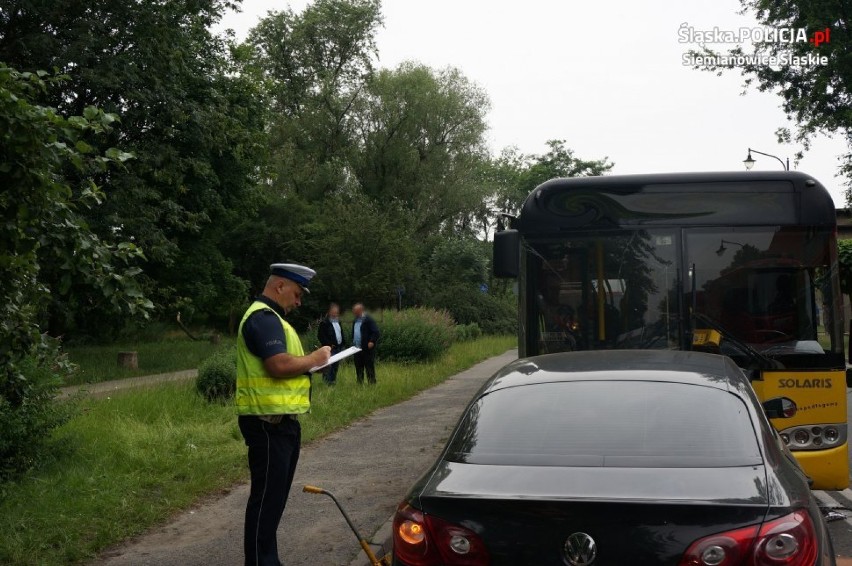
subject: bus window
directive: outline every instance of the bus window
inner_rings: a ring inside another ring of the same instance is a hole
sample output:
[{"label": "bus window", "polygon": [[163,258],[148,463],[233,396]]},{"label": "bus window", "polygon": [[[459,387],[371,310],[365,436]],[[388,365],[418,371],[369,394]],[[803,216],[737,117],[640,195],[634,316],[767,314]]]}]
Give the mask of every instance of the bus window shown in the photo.
[{"label": "bus window", "polygon": [[[714,320],[731,335],[767,355],[800,354],[822,354],[827,351],[842,352],[841,329],[832,315],[837,312],[829,273],[832,268],[829,234],[808,229],[767,227],[743,229],[691,229],[684,231],[689,279],[685,286],[686,302],[693,310]],[[723,352],[735,356],[737,352]]]},{"label": "bus window", "polygon": [[672,231],[637,230],[575,237],[557,242],[531,242],[527,251],[528,261],[533,263],[533,277],[529,280],[535,292],[529,294],[529,321],[536,332],[529,335],[531,351],[542,353],[594,349],[627,348],[678,348],[679,329],[676,258],[677,240]]}]

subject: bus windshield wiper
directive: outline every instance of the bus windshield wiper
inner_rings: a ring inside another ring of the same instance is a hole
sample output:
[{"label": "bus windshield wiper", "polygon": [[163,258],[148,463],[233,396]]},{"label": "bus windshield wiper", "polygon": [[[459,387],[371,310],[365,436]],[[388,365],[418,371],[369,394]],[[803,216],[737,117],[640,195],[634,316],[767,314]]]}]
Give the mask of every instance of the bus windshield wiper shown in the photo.
[{"label": "bus windshield wiper", "polygon": [[726,329],[719,323],[713,319],[701,313],[693,311],[692,316],[701,322],[709,326],[720,333],[724,339],[728,341],[744,353],[757,364],[759,369],[782,369],[785,367],[777,360],[770,358],[734,336],[731,332]]}]

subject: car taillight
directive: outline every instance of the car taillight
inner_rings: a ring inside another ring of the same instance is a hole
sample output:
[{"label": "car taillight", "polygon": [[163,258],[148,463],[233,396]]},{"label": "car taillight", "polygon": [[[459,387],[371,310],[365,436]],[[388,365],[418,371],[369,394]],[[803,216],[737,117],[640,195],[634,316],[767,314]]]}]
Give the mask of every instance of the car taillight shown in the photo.
[{"label": "car taillight", "polygon": [[678,566],[731,566],[735,565],[752,566],[812,566],[816,559],[818,551],[814,526],[806,510],[799,510],[780,518],[768,522],[761,526],[756,525],[713,535],[698,540],[691,544]]},{"label": "car taillight", "polygon": [[424,513],[404,503],[399,507],[395,516],[393,526],[394,554],[397,561],[407,566],[482,566],[489,564],[489,557],[482,539],[474,532],[464,527]]},{"label": "car taillight", "polygon": [[678,566],[727,566],[740,565],[746,563],[743,559],[748,555],[759,529],[758,525],[716,534],[698,540],[691,544],[686,553],[680,562]]},{"label": "car taillight", "polygon": [[489,564],[489,556],[483,541],[477,534],[468,529],[427,514],[426,519],[430,535],[434,537],[434,545],[442,557],[442,564],[449,566],[479,566]]},{"label": "car taillight", "polygon": [[437,564],[435,552],[431,547],[431,542],[427,537],[425,518],[422,512],[404,503],[399,506],[394,518],[393,527],[393,551],[396,558],[407,566],[427,566]]},{"label": "car taillight", "polygon": [[809,515],[806,510],[798,510],[786,516],[766,523],[761,527],[755,549],[755,565],[811,566],[815,563],[818,553],[815,528]]}]

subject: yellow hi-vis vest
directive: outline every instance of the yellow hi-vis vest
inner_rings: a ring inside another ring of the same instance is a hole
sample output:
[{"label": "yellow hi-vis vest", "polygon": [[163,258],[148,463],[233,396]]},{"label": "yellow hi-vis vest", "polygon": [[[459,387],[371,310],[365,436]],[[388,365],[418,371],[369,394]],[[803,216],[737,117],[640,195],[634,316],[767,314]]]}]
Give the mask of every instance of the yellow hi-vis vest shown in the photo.
[{"label": "yellow hi-vis vest", "polygon": [[237,413],[241,415],[266,415],[299,414],[307,413],[310,409],[310,392],[311,384],[309,376],[301,375],[288,378],[275,378],[269,375],[261,359],[250,352],[242,335],[243,325],[250,315],[260,310],[269,310],[278,317],[283,327],[288,354],[295,356],[305,355],[298,333],[280,315],[263,302],[255,301],[248,309],[240,322],[237,340],[237,368],[236,399]]}]

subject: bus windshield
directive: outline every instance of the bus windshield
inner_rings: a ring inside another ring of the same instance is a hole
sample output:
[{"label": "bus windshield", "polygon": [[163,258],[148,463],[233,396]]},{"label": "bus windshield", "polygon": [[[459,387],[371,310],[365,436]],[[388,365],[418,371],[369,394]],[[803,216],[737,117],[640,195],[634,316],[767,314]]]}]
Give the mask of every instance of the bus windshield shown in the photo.
[{"label": "bus windshield", "polygon": [[[837,309],[830,270],[836,263],[831,252],[832,232],[799,227],[721,228],[677,228],[673,227],[576,234],[568,238],[527,242],[526,320],[529,352],[546,353],[577,350],[623,348],[653,348],[688,349],[694,324],[689,313],[699,313],[718,323],[728,337],[743,342],[766,356],[842,352],[841,322],[833,316]],[[723,345],[723,352],[735,357],[739,353],[731,343]]]},{"label": "bus windshield", "polygon": [[678,234],[672,229],[636,230],[573,236],[567,239],[532,243],[525,257],[534,264],[528,284],[534,288],[527,291],[527,324],[535,325],[534,331],[526,333],[535,343],[529,344],[530,350],[543,353],[604,348],[678,348],[681,322],[678,293]]},{"label": "bus windshield", "polygon": [[797,227],[763,227],[738,229],[698,228],[685,230],[685,251],[688,275],[686,292],[688,307],[716,321],[731,335],[765,355],[774,356],[789,354],[822,354],[826,351],[842,352],[834,317],[836,307],[829,273],[833,262],[830,254],[831,232]]}]

